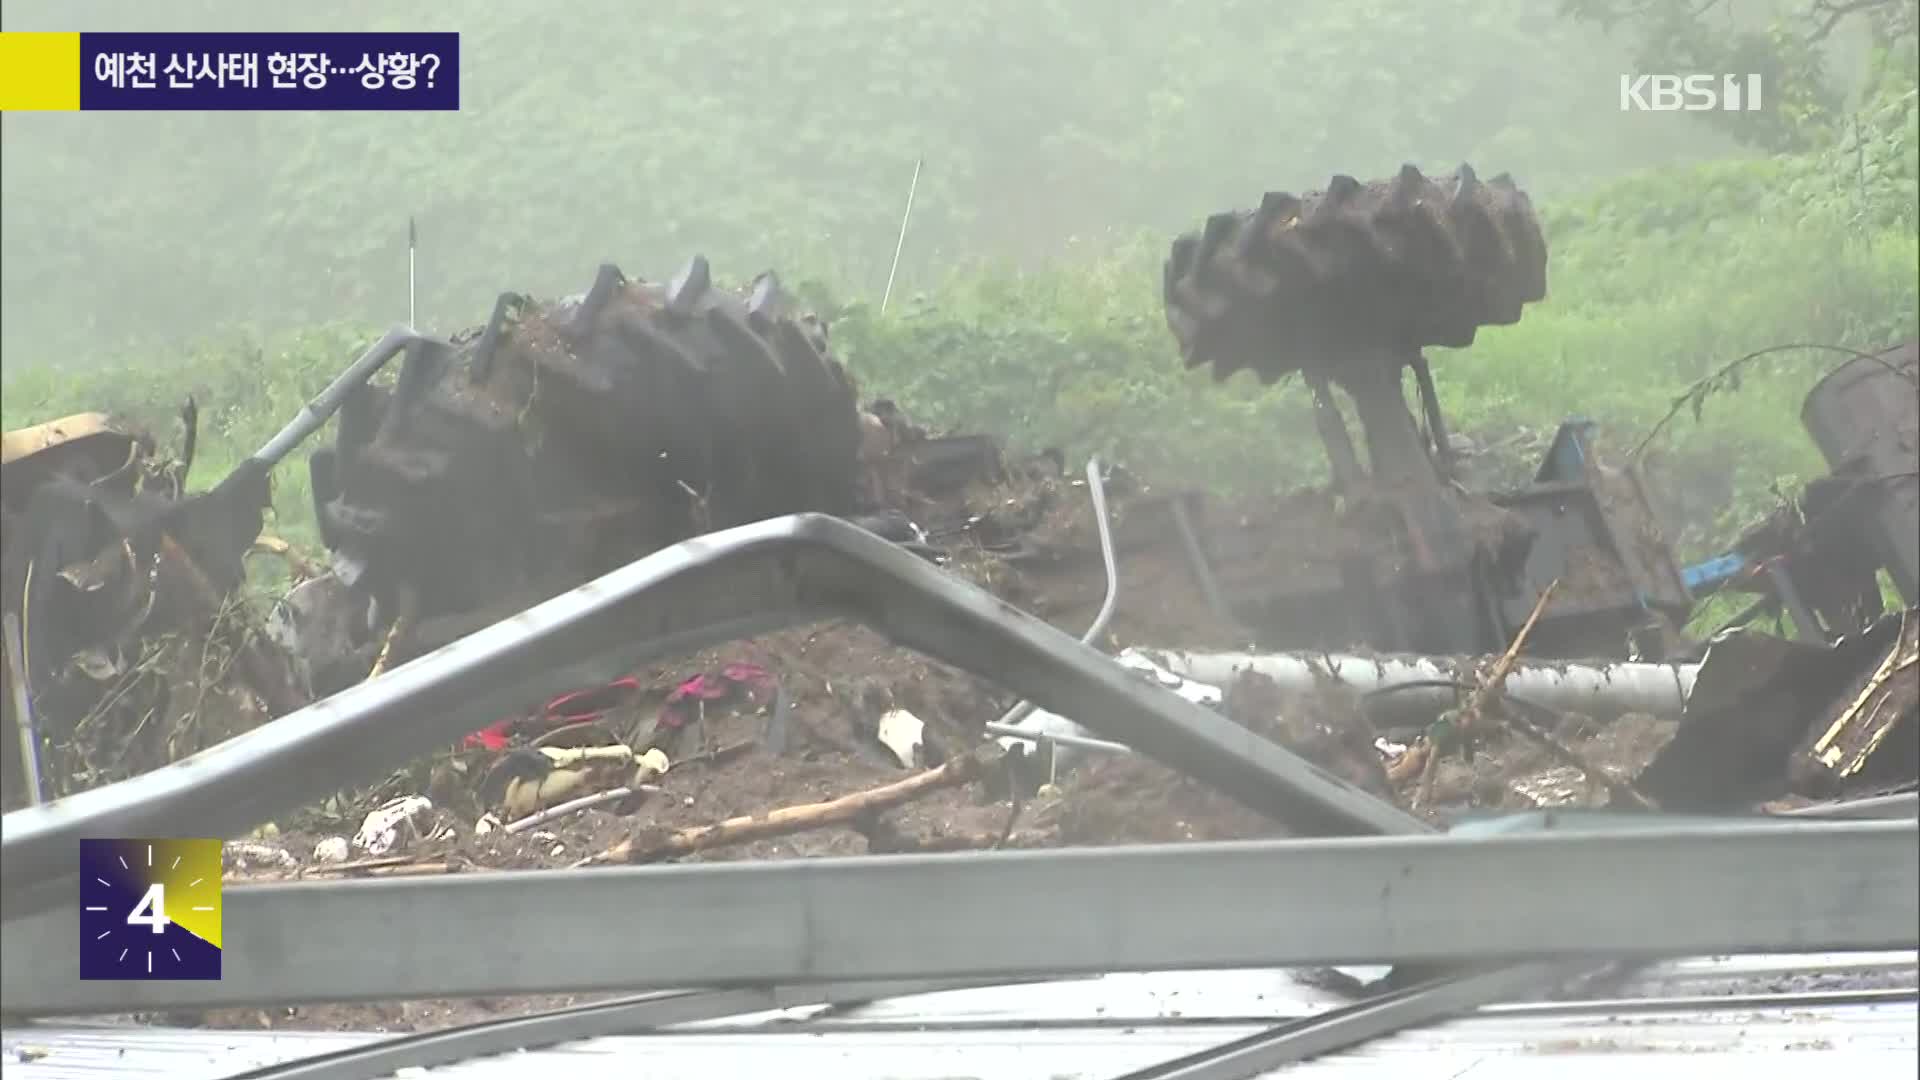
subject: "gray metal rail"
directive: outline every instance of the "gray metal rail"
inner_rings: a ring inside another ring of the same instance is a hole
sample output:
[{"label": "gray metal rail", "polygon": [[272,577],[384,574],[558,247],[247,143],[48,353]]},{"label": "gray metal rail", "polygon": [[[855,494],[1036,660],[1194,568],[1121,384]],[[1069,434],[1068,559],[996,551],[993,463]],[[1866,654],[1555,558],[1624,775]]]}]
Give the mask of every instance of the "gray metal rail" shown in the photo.
[{"label": "gray metal rail", "polygon": [[1409,834],[1431,832],[1423,823],[1225,718],[1140,680],[1089,646],[852,524],[810,513],[784,517],[703,536],[662,550],[332,697],[148,774],[6,815],[0,840],[0,891],[7,919],[71,901],[79,838],[94,836],[232,836],[346,786],[375,782],[402,761],[444,745],[543,696],[608,679],[643,663],[738,638],[836,617],[854,618],[898,643],[1007,687],[1053,712],[1086,718],[1100,733],[1198,778],[1305,834]]},{"label": "gray metal rail", "polygon": [[[120,1012],[308,1002],[905,980],[1004,980],[1103,972],[1383,963],[1480,965],[1531,960],[1911,948],[1920,919],[1920,821],[1796,822],[1758,821],[1611,832],[1348,838],[819,859],[237,886],[224,896],[222,979],[202,982],[79,981],[78,914],[70,904],[0,925],[0,997],[17,1013]],[[1008,919],[1004,900],[1040,897],[1063,918]],[[669,934],[609,935],[608,912],[623,926],[671,927]]]}]

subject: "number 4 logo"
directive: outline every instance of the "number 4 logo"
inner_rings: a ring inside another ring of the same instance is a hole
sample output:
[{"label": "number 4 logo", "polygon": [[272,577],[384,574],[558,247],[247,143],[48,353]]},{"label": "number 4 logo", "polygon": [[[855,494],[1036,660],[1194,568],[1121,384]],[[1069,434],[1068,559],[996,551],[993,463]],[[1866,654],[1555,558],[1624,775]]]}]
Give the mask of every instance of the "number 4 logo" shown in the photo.
[{"label": "number 4 logo", "polygon": [[154,934],[162,934],[171,921],[165,913],[164,884],[156,882],[150,885],[146,892],[126,918],[129,925],[148,925]]}]

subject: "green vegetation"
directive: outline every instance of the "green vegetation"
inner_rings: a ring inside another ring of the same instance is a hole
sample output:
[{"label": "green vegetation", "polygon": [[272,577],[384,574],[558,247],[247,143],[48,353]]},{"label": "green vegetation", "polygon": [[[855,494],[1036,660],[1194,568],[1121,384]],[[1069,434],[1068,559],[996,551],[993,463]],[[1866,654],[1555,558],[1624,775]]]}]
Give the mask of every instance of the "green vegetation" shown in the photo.
[{"label": "green vegetation", "polygon": [[[833,322],[834,343],[870,395],[892,396],[926,423],[1115,456],[1145,475],[1246,493],[1316,480],[1322,465],[1301,390],[1183,372],[1160,309],[1160,262],[1173,233],[1273,188],[1317,188],[1332,171],[1385,176],[1405,158],[1437,171],[1465,158],[1487,175],[1510,169],[1540,204],[1551,251],[1549,299],[1464,350],[1433,353],[1442,398],[1455,426],[1492,445],[1581,414],[1601,421],[1623,454],[1696,378],[1747,352],[1794,341],[1873,349],[1916,334],[1916,114],[1912,39],[1840,28],[1851,77],[1828,71],[1821,123],[1796,126],[1789,153],[1756,158],[1694,116],[1619,113],[1615,85],[1633,48],[1521,0],[1324,6],[1283,20],[1250,0],[1109,19],[1087,0],[775,7],[717,2],[637,8],[587,0],[561,20],[476,6],[443,22],[464,32],[466,100],[460,115],[6,117],[4,419],[7,427],[103,405],[164,425],[188,392],[202,407],[201,487],[259,444],[403,309],[406,215],[423,224],[421,323],[443,333],[479,322],[501,288],[554,296],[584,289],[602,258],[659,278],[698,250],[736,280],[772,264]],[[1740,390],[1714,396],[1649,449],[1655,480],[1682,511],[1684,555],[1704,555],[1787,486],[1823,467],[1798,425],[1799,399],[1836,357],[1795,350],[1752,365]],[[908,177],[917,153],[928,156],[898,288],[885,315],[876,310]],[[116,3],[119,27],[204,27],[230,5]],[[305,470],[296,462],[278,475],[281,535],[312,542]],[[352,0],[327,10],[326,25],[419,25],[390,7]],[[53,28],[56,7],[10,3],[7,29]]]}]

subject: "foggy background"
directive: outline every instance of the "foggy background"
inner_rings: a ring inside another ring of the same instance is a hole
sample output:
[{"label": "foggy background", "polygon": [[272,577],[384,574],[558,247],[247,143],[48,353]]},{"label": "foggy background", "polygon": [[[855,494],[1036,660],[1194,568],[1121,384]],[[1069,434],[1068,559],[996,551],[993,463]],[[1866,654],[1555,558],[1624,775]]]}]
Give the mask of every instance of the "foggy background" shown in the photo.
[{"label": "foggy background", "polygon": [[455,2],[424,6],[345,0],[314,6],[222,0],[8,0],[5,30],[458,30],[463,101],[459,113],[11,114],[4,116],[1,344],[7,369],[133,359],[236,325],[267,331],[336,318],[383,325],[406,316],[406,218],[418,217],[421,328],[442,334],[481,322],[502,289],[549,297],[584,290],[602,260],[649,278],[666,277],[697,252],[730,282],[773,267],[788,281],[818,280],[840,296],[880,297],[916,155],[926,159],[896,289],[909,293],[977,260],[1073,259],[1145,235],[1158,247],[1216,210],[1255,205],[1264,190],[1321,188],[1332,172],[1381,177],[1408,160],[1431,172],[1469,161],[1484,177],[1508,170],[1540,202],[1642,167],[1742,152],[1695,116],[1618,111],[1618,74],[1632,69],[1626,45],[1558,14],[1551,0],[1133,5],[1104,0],[834,0],[802,5],[716,0],[550,5]]}]

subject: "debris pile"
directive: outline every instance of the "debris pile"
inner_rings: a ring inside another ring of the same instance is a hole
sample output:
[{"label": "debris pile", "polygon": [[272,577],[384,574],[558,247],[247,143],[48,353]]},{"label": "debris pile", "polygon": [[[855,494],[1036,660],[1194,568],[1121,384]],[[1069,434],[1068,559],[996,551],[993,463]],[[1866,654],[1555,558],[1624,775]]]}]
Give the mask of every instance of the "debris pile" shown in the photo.
[{"label": "debris pile", "polygon": [[[413,339],[392,387],[344,381],[338,439],[309,460],[330,568],[302,578],[259,628],[236,596],[244,552],[257,541],[266,474],[247,466],[205,496],[182,496],[178,468],[133,470],[172,481],[167,495],[113,488],[116,453],[145,462],[136,440],[9,439],[8,498],[30,490],[34,508],[7,506],[8,598],[36,599],[27,568],[53,566],[64,593],[34,620],[33,683],[46,796],[141,772],[383,672],[637,556],[714,528],[802,509],[838,514],[1077,636],[1095,619],[1109,588],[1092,494],[1056,451],[1011,458],[991,438],[928,432],[884,398],[861,407],[820,323],[794,311],[770,274],[739,296],[714,287],[698,258],[670,284],[631,281],[609,265],[586,295],[548,306],[505,295],[488,324],[443,344]],[[1117,608],[1091,643],[1134,672],[1285,746],[1356,788],[1438,821],[1478,809],[1568,806],[1748,808],[1783,796],[1828,797],[1912,778],[1913,630],[1884,620],[1828,649],[1742,635],[1713,643],[1693,694],[1676,684],[1627,708],[1632,673],[1610,666],[1676,574],[1633,476],[1594,464],[1590,425],[1566,424],[1548,445],[1533,484],[1517,493],[1450,503],[1488,512],[1455,520],[1403,500],[1395,532],[1335,491],[1300,492],[1238,506],[1152,485],[1115,467],[1102,474],[1117,570]],[[683,657],[499,717],[368,791],[344,793],[250,841],[247,875],[442,873],[476,867],[993,848],[1272,835],[1284,827],[1101,737],[1096,718],[1030,717],[1031,730],[988,730],[1013,703],[1001,689],[890,645],[862,627],[826,623]],[[1415,567],[1445,526],[1464,525],[1480,571],[1517,575],[1476,634],[1502,627],[1497,657],[1369,656],[1395,639],[1372,569]],[[1507,249],[1431,266],[1496,277],[1505,299],[1473,317],[1494,320],[1532,294],[1523,228]],[[1347,652],[1349,661],[1301,652],[1205,671],[1153,649],[1276,650],[1308,647]],[[110,679],[159,672],[128,641],[167,640],[190,674],[135,695]],[[1406,177],[1361,199],[1388,232],[1414,225]],[[1478,189],[1460,173],[1455,208],[1492,198],[1514,229],[1530,221],[1519,193]],[[67,443],[72,475],[17,484],[14,462],[46,467]],[[75,671],[96,682],[83,710],[58,695]],[[1754,682],[1753,650],[1772,650],[1778,683]],[[1376,446],[1375,482],[1413,475]],[[1615,653],[1581,666],[1528,666],[1528,658],[1576,656]],[[1773,710],[1760,728],[1744,720],[1755,694]],[[1562,692],[1591,684],[1617,708]],[[1422,439],[1456,450],[1436,419]],[[1444,329],[1423,315],[1414,337]]]},{"label": "debris pile", "polygon": [[4,784],[8,808],[24,804],[30,796],[23,744],[35,746],[39,798],[53,798],[157,767],[207,747],[303,704],[284,656],[257,638],[257,617],[237,596],[251,551],[287,549],[259,535],[270,492],[267,471],[250,461],[207,492],[185,493],[196,435],[197,408],[190,399],[183,410],[184,446],[177,461],[159,456],[153,436],[100,413],[80,414],[5,435],[3,601],[8,647]]},{"label": "debris pile", "polygon": [[[1029,740],[987,729],[1013,703],[1005,692],[850,625],[828,623],[732,643],[582,687],[480,726],[457,745],[409,764],[369,791],[347,792],[228,846],[233,881],[443,874],[488,869],[1241,839],[1285,835],[1286,826],[1102,737],[1098,727],[1036,713]],[[1482,658],[1377,655],[1344,641],[1348,654],[1190,651],[1260,649],[1260,635],[1218,599],[1223,588],[1245,597],[1312,548],[1276,554],[1259,539],[1313,528],[1288,512],[1318,493],[1241,511],[1108,469],[1104,478],[1118,563],[1118,610],[1095,644],[1127,669],[1274,741],[1357,788],[1441,824],[1478,811],[1582,807],[1747,810],[1782,800],[1854,795],[1912,781],[1919,621],[1910,611],[1830,648],[1743,633],[1714,642],[1702,665],[1542,661],[1525,646],[1549,622],[1559,586],[1549,583],[1505,655]],[[1054,453],[1010,460],[989,440],[930,435],[884,401],[860,411],[865,431],[884,430],[859,463],[857,522],[1075,635],[1092,621],[1107,588],[1091,494]],[[300,661],[298,682],[328,671],[352,684],[429,646],[431,619],[373,638],[339,575],[322,571],[290,593],[261,642]],[[341,1007],[258,1018],[209,1015],[204,1022],[304,1026],[367,1023],[363,1014]],[[384,1022],[401,1027],[521,1005],[406,1006]],[[229,712],[235,730],[267,719],[259,705]],[[362,642],[328,651],[356,620]],[[1198,561],[1183,534],[1212,538]]]}]

